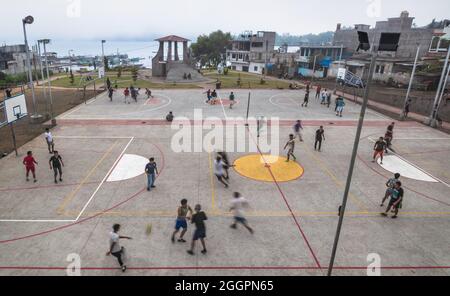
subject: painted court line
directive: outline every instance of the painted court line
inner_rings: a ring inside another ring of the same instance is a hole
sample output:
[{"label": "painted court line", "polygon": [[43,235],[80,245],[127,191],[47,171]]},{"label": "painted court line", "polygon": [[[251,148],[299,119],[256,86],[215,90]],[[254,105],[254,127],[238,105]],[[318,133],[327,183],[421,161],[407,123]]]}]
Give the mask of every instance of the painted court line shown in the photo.
[{"label": "painted court line", "polygon": [[134,139],[134,137],[130,139],[130,140],[119,156],[115,162],[96,189],[77,217],[74,221],[78,221],[95,196],[96,194],[102,186],[112,172],[116,166],[117,164],[123,156],[126,151]]}]

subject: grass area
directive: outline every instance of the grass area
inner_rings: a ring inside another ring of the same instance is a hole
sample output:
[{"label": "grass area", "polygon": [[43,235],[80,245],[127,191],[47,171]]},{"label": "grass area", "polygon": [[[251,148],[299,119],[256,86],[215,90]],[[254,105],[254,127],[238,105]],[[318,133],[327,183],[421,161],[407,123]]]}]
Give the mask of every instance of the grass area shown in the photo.
[{"label": "grass area", "polygon": [[289,82],[278,81],[276,80],[266,79],[263,84],[261,82],[263,75],[254,74],[242,72],[233,71],[229,71],[227,75],[219,75],[216,71],[212,71],[203,73],[205,77],[212,79],[219,79],[222,84],[222,88],[239,88],[238,83],[238,78],[241,77],[241,88],[264,89],[276,89],[281,88],[285,89],[289,87]]},{"label": "grass area", "polygon": [[[130,87],[132,85],[135,87],[139,88],[162,89],[192,89],[201,88],[198,86],[193,84],[167,83],[155,83],[150,81],[144,80],[137,80],[135,83],[130,77],[129,79],[125,79],[117,80],[117,86],[120,88]],[[111,80],[112,85],[115,86],[115,78],[114,80],[110,78]]]},{"label": "grass area", "polygon": [[[52,86],[56,87],[73,88],[77,88],[87,83],[86,82],[85,79],[81,85],[80,86],[80,82],[83,76],[78,75],[74,75],[74,81],[73,85],[70,81],[70,77],[68,76],[64,76],[52,81],[52,83],[51,81]],[[94,79],[97,77],[93,77]]]}]

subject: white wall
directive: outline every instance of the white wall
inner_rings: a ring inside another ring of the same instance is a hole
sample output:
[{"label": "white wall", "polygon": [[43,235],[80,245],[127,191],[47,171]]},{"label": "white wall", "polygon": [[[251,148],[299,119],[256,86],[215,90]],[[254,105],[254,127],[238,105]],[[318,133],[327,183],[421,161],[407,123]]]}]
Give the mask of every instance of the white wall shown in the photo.
[{"label": "white wall", "polygon": [[[264,63],[255,63],[251,62],[249,68],[249,72],[252,73],[258,74],[262,74],[263,70],[265,67]],[[255,70],[255,67],[257,67],[257,70]]]}]

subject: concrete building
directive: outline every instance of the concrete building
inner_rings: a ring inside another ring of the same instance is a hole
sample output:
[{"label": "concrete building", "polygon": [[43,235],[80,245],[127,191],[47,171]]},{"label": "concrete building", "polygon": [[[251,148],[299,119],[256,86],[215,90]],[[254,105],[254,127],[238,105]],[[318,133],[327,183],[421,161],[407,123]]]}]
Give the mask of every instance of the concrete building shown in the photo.
[{"label": "concrete building", "polygon": [[310,77],[314,75],[317,78],[323,78],[328,76],[330,68],[333,62],[339,61],[349,57],[343,54],[345,49],[342,44],[341,46],[329,45],[304,45],[300,47],[296,61],[298,64],[298,75],[305,77]]},{"label": "concrete building", "polygon": [[[25,45],[14,45],[6,46],[0,46],[0,71],[6,74],[11,75],[15,75],[27,72],[27,63],[26,61],[27,57],[26,52]],[[31,51],[30,52],[31,63],[33,70],[39,63],[37,54]]]},{"label": "concrete building", "polygon": [[[189,56],[188,43],[190,40],[174,35],[170,35],[165,37],[154,40],[159,42],[159,49],[156,55],[152,60],[152,75],[156,77],[167,77],[171,67],[172,67],[176,64],[182,64],[190,65]],[[179,42],[183,45],[181,58],[180,59],[179,46]]]},{"label": "concrete building", "polygon": [[[335,77],[339,67],[344,67],[361,78],[370,64],[370,56],[366,53],[356,53],[359,44],[357,31],[363,31],[368,33],[370,43],[376,45],[380,42],[381,33],[401,33],[397,52],[378,52],[379,55],[375,70],[374,80],[398,84],[407,84],[410,78],[415,57],[418,48],[420,45],[419,58],[419,64],[422,65],[434,61],[438,61],[444,57],[447,52],[450,41],[446,39],[450,29],[450,20],[444,20],[440,22],[433,21],[431,24],[423,27],[417,27],[414,23],[414,17],[410,17],[408,12],[404,10],[399,17],[390,18],[386,21],[378,21],[373,29],[370,25],[361,24],[357,24],[351,29],[343,29],[339,23],[334,36],[333,45],[344,47],[345,64],[337,63],[331,63],[329,76]],[[436,79],[431,76],[427,77],[429,83],[434,84]]]},{"label": "concrete building", "polygon": [[260,74],[264,74],[267,70],[267,65],[274,52],[276,33],[274,32],[258,31],[255,35],[252,31],[247,31],[236,37],[232,42],[232,48],[226,51],[226,60],[233,70]]}]

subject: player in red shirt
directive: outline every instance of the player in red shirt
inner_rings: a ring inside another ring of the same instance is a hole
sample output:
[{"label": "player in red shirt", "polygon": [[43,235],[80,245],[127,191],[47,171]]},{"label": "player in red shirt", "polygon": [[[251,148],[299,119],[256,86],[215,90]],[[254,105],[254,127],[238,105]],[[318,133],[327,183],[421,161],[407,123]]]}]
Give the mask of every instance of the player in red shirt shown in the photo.
[{"label": "player in red shirt", "polygon": [[34,182],[36,183],[37,181],[35,171],[35,163],[37,166],[38,162],[34,159],[32,152],[28,150],[27,155],[24,159],[23,162],[24,166],[25,164],[26,172],[26,181],[29,181],[29,172],[31,171],[33,175]]}]

